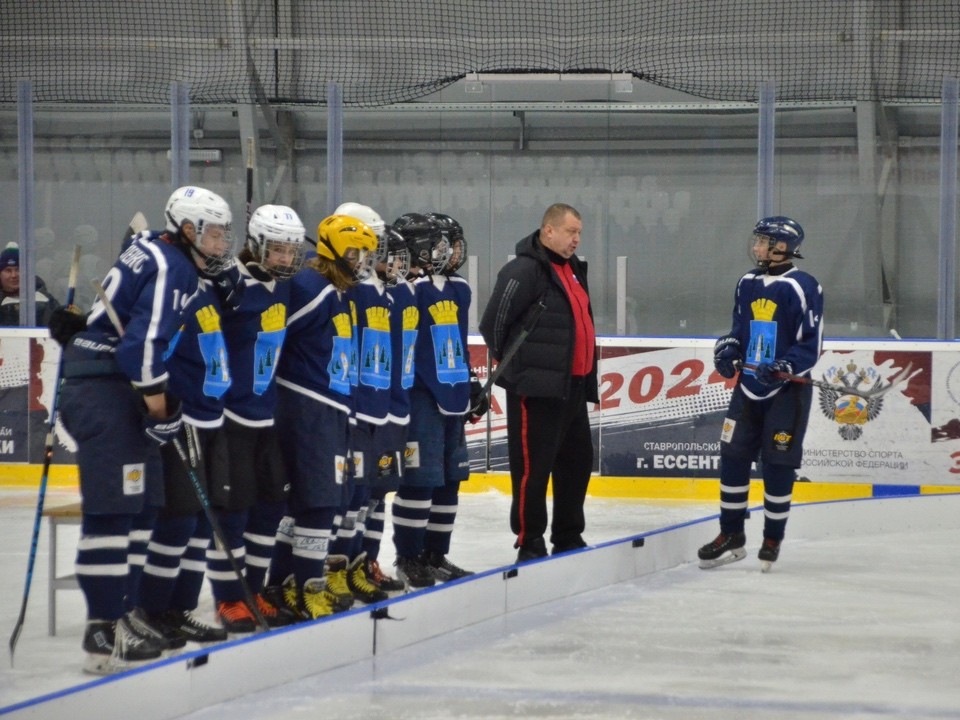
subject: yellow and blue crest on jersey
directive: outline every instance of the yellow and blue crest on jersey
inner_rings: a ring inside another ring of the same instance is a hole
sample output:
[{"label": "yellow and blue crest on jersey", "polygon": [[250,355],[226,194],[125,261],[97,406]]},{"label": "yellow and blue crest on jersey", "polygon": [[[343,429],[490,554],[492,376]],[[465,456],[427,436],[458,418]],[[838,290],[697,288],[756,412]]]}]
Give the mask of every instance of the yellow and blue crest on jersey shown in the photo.
[{"label": "yellow and blue crest on jersey", "polygon": [[445,384],[453,385],[469,381],[469,371],[466,353],[466,347],[461,334],[458,322],[458,304],[451,300],[443,300],[427,308],[435,322],[430,328],[433,341],[435,368],[438,381]]},{"label": "yellow and blue crest on jersey", "polygon": [[403,310],[402,319],[402,347],[403,363],[401,371],[401,387],[408,390],[413,386],[415,377],[415,352],[416,340],[418,335],[419,311],[416,306],[409,306]]},{"label": "yellow and blue crest on jersey", "polygon": [[363,329],[360,355],[359,382],[370,387],[383,390],[389,389],[392,369],[392,351],[390,341],[390,323],[389,310],[381,305],[365,308],[366,325]]},{"label": "yellow and blue crest on jersey", "polygon": [[282,303],[276,303],[262,312],[260,317],[261,329],[258,333],[254,349],[254,369],[253,390],[258,395],[262,395],[269,387],[276,369],[286,331],[286,306]]},{"label": "yellow and blue crest on jersey", "polygon": [[357,315],[357,307],[355,302],[350,300],[349,305],[352,330],[351,334],[348,372],[351,386],[357,386],[359,383],[359,337]]},{"label": "yellow and blue crest on jersey", "polygon": [[[750,338],[747,349],[745,360],[746,364],[755,366],[764,363],[772,362],[776,357],[778,324],[773,320],[777,305],[774,301],[764,298],[759,298],[750,304],[753,316],[750,322]],[[753,369],[745,368],[744,373],[753,374]]]},{"label": "yellow and blue crest on jersey", "polygon": [[203,386],[203,391],[206,396],[216,398],[222,397],[230,387],[231,381],[225,343],[221,327],[220,316],[216,308],[212,303],[197,310],[195,315],[200,331],[197,337],[199,349],[206,368]]},{"label": "yellow and blue crest on jersey", "polygon": [[350,395],[351,391],[350,374],[350,358],[353,351],[351,318],[347,313],[339,313],[332,318],[335,331],[332,340],[331,356],[327,366],[327,371],[329,378],[329,388],[334,391],[346,396]]}]

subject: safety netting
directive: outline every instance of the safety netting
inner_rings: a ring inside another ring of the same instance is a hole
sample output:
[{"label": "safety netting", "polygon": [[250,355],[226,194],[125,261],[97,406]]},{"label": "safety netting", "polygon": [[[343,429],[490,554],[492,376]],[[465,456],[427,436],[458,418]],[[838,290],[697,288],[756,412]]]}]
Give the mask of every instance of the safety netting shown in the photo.
[{"label": "safety netting", "polygon": [[202,104],[254,102],[324,104],[330,83],[340,85],[346,105],[381,106],[422,98],[472,73],[623,73],[713,101],[754,101],[760,82],[775,81],[778,101],[931,101],[940,97],[943,78],[960,75],[960,2],[871,0],[558,0],[126,0],[8,0],[0,16],[0,103],[16,102],[18,79],[30,79],[35,102],[90,104],[168,104],[173,81],[189,85],[191,102]]}]

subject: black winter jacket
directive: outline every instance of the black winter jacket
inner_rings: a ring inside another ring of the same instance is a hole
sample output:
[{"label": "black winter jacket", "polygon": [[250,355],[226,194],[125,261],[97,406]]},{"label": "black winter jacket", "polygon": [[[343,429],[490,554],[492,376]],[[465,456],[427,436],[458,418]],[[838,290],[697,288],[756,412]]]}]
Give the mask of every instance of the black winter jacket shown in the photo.
[{"label": "black winter jacket", "polygon": [[[480,331],[494,359],[499,360],[520,331],[527,312],[539,300],[546,306],[537,324],[498,379],[497,384],[519,395],[538,397],[567,397],[570,386],[573,349],[575,339],[574,316],[566,291],[548,256],[548,252],[540,242],[538,230],[517,243],[515,257],[500,270],[495,286],[480,323]],[[586,379],[586,396],[588,401],[599,402],[597,380],[597,355],[595,351],[593,367]],[[581,285],[589,293],[587,278],[587,264],[574,255],[568,261]],[[592,319],[592,304],[589,310]]]}]

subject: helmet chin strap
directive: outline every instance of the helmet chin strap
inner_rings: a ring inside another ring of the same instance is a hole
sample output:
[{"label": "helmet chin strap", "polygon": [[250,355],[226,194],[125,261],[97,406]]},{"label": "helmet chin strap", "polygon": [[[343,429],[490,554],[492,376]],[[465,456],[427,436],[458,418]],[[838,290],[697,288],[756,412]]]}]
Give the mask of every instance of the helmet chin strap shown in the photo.
[{"label": "helmet chin strap", "polygon": [[788,250],[780,250],[775,247],[777,241],[768,237],[767,259],[763,260],[755,260],[756,266],[762,269],[767,269],[773,266],[788,262],[795,257],[800,257],[799,255]]},{"label": "helmet chin strap", "polygon": [[334,257],[334,262],[337,267],[349,277],[355,277],[354,268],[350,266],[349,262],[344,259],[342,255],[340,255],[329,241],[322,237],[318,237],[318,243],[322,243],[331,253]]}]

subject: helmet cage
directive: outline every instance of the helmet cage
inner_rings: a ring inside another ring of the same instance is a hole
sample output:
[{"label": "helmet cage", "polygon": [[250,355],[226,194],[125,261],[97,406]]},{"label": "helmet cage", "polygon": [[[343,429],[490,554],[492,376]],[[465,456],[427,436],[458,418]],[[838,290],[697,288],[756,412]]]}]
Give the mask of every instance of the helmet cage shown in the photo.
[{"label": "helmet cage", "polygon": [[297,273],[303,265],[305,254],[305,229],[298,215],[290,207],[266,205],[259,208],[254,212],[248,225],[247,246],[255,261],[266,273],[278,280],[288,279]]},{"label": "helmet cage", "polygon": [[381,262],[383,266],[382,274],[385,284],[392,286],[396,285],[410,274],[412,259],[408,246],[401,234],[388,225],[381,237],[381,245],[384,249],[384,257]]},{"label": "helmet cage", "polygon": [[448,248],[447,252],[448,256],[444,262],[440,262],[442,258],[435,258],[433,265],[434,271],[449,274],[456,272],[466,262],[466,243],[462,226],[451,216],[441,213],[430,212],[425,216],[435,222],[446,240]]},{"label": "helmet cage", "polygon": [[467,258],[467,241],[463,236],[451,239],[450,244],[450,248],[451,256],[444,270],[445,273],[450,274],[455,272],[461,268],[465,263]]},{"label": "helmet cage", "polygon": [[173,232],[190,247],[195,258],[201,261],[205,272],[212,275],[218,274],[233,264],[236,250],[236,243],[232,228],[232,214],[228,204],[218,195],[200,187],[186,186],[175,191],[169,199],[165,211],[167,222],[167,230]]}]

